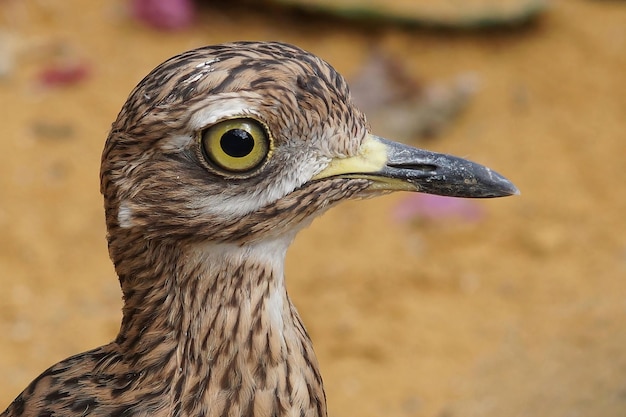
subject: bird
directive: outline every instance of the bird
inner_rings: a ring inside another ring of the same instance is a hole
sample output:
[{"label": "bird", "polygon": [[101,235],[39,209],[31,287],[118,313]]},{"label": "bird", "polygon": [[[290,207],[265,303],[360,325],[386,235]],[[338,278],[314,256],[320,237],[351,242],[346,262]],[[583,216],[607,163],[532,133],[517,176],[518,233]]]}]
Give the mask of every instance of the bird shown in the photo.
[{"label": "bird", "polygon": [[399,190],[469,198],[500,197],[519,194],[513,183],[491,169],[465,159],[415,148],[371,134],[365,116],[353,103],[346,81],[327,61],[287,43],[242,41],[197,48],[178,55],[157,66],[133,89],[110,129],[102,155],[100,175],[106,222],[108,250],[120,283],[124,302],[119,333],[111,343],[70,357],[50,367],[30,383],[0,416],[121,416],[326,417],[326,399],[319,367],[310,338],[285,288],[284,263],[287,250],[297,233],[325,211],[345,200],[366,198]]}]

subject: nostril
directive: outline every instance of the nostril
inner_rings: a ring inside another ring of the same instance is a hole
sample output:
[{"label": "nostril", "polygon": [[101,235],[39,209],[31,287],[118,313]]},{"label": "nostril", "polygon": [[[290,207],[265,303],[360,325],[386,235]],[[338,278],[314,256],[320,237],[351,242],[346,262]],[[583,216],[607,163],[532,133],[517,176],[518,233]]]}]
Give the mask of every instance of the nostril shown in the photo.
[{"label": "nostril", "polygon": [[437,170],[437,166],[436,165],[428,164],[420,164],[410,163],[406,164],[401,163],[397,164],[388,164],[388,167],[408,170],[412,170],[426,172],[433,172]]}]

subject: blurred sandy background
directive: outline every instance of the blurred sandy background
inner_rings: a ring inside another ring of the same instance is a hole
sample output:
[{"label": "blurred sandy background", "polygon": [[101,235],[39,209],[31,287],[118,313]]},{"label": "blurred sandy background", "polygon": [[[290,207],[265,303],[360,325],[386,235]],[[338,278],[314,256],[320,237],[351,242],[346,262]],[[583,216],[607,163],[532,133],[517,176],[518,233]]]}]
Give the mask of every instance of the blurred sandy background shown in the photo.
[{"label": "blurred sandy background", "polygon": [[[427,81],[445,80],[465,71],[478,75],[481,87],[462,116],[439,138],[424,144],[431,149],[467,157],[492,167],[512,179],[523,192],[519,197],[477,202],[484,215],[481,220],[398,222],[392,212],[407,196],[400,194],[363,202],[348,202],[328,213],[299,236],[288,256],[288,288],[313,338],[324,376],[330,416],[560,416],[626,416],[626,3],[618,1],[569,0],[556,2],[535,24],[520,29],[453,32],[358,24],[243,8],[202,8],[193,26],[177,32],[158,32],[128,18],[124,1],[25,1],[1,1],[3,47],[18,52],[3,55],[16,58],[0,80],[0,361],[0,411],[43,369],[70,355],[109,342],[118,330],[121,302],[116,277],[108,259],[98,175],[101,150],[110,125],[133,86],[160,61],[189,48],[238,39],[280,40],[294,43],[325,58],[349,79],[358,73],[373,43]],[[80,81],[66,86],[41,86],[41,70],[59,57],[85,64]]]}]

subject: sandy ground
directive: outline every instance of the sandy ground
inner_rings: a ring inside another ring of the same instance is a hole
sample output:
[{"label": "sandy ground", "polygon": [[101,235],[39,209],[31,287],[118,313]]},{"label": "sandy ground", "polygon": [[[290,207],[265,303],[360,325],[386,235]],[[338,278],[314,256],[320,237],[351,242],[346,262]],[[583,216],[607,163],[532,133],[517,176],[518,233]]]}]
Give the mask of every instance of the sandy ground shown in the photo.
[{"label": "sandy ground", "polygon": [[[520,197],[480,202],[487,215],[480,223],[425,224],[418,227],[394,222],[391,211],[405,196],[395,195],[369,201],[346,203],[328,213],[297,238],[288,258],[288,288],[313,338],[325,379],[330,415],[339,416],[626,416],[626,168],[626,4],[616,1],[560,1],[536,26],[520,31],[465,35],[392,28],[374,28],[246,12],[205,12],[193,28],[173,34],[157,33],[127,20],[120,2],[49,1],[43,2],[4,1],[0,6],[4,27],[21,51],[14,72],[0,81],[3,120],[0,131],[0,411],[43,369],[67,356],[108,342],[117,333],[121,302],[116,278],[107,254],[98,175],[101,148],[109,126],[133,86],[160,61],[191,47],[237,39],[277,39],[295,43],[324,57],[348,77],[356,73],[372,41],[404,61],[410,70],[430,80],[447,79],[464,70],[478,74],[482,89],[461,120],[430,148],[469,157],[507,174],[523,192]],[[84,82],[65,88],[42,89],[34,82],[51,44],[87,61],[93,71]]]}]

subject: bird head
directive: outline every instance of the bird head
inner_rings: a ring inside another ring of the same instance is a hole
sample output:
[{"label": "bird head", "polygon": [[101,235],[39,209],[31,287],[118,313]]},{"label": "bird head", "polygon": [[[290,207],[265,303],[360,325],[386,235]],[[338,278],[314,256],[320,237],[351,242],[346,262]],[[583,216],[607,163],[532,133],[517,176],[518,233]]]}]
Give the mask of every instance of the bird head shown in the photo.
[{"label": "bird head", "polygon": [[319,213],[345,199],[366,197],[396,190],[415,191],[459,197],[498,197],[517,193],[516,188],[505,178],[485,167],[463,159],[410,147],[374,136],[368,130],[365,117],[352,103],[346,81],[330,65],[319,58],[294,46],[280,43],[241,42],[199,48],[171,58],[151,71],[132,92],[113,125],[104,150],[101,171],[101,190],[104,195],[110,241],[115,234],[138,235],[145,239],[167,242],[209,242],[243,244],[285,235],[292,236]]}]

